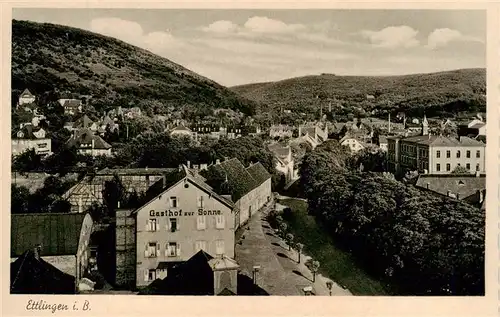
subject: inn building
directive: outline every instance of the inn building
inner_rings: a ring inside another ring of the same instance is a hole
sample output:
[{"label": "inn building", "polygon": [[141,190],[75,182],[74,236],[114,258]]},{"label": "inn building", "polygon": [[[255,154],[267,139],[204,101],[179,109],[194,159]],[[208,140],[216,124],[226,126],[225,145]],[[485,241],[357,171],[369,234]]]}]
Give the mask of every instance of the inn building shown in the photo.
[{"label": "inn building", "polygon": [[185,173],[177,173],[174,177],[160,180],[149,193],[152,198],[139,208],[135,210],[118,210],[116,224],[117,254],[117,284],[133,285],[139,288],[146,286],[155,280],[165,278],[173,267],[188,260],[200,250],[215,256],[225,256],[234,259],[234,205],[229,199],[219,195],[209,186],[198,178],[191,175],[184,165]]},{"label": "inn building", "polygon": [[[249,216],[270,201],[271,192],[270,175],[260,163],[251,164],[247,169],[235,158],[223,162],[217,161],[201,173],[194,164],[192,169],[185,165],[181,166],[174,172],[167,173],[148,189],[142,206],[135,209],[117,209],[116,214],[116,284],[136,288],[144,288],[157,279],[164,279],[201,251],[215,258],[234,263],[235,247],[235,230],[244,222],[248,221]],[[219,179],[222,174],[224,183],[220,184],[209,182],[212,177]]]}]

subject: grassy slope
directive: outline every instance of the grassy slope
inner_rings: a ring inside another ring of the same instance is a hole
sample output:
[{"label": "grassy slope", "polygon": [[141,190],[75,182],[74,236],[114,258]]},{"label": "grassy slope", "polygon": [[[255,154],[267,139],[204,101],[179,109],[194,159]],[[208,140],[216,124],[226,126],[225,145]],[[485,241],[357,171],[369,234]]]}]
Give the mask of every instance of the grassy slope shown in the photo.
[{"label": "grassy slope", "polygon": [[[461,70],[449,71],[426,74],[419,74],[399,76],[344,76],[326,75],[298,77],[275,82],[261,83],[231,87],[232,90],[250,99],[268,104],[276,107],[283,104],[292,109],[301,109],[310,107],[317,108],[319,103],[315,97],[319,96],[321,100],[333,100],[333,104],[342,104],[355,103],[366,110],[389,107],[395,109],[421,107],[432,105],[446,105],[457,100],[480,99],[481,106],[485,107],[486,81],[486,69],[462,69]],[[374,95],[376,100],[366,101],[366,95]]]},{"label": "grassy slope", "polygon": [[255,103],[236,94],[228,89],[173,62],[147,51],[115,39],[79,29],[58,25],[14,20],[12,27],[12,87],[14,95],[19,93],[27,87],[34,93],[42,93],[56,88],[60,92],[67,90],[73,92],[93,95],[105,103],[121,98],[127,99],[134,105],[145,100],[156,102],[156,107],[191,105],[197,107],[228,108],[245,111],[256,107]]},{"label": "grassy slope", "polygon": [[320,262],[320,272],[331,278],[337,283],[344,286],[348,289],[355,295],[390,295],[389,291],[384,286],[381,282],[368,275],[356,262],[354,258],[348,253],[336,247],[333,239],[316,224],[314,217],[307,215],[307,203],[303,201],[290,199],[280,201],[281,204],[289,206],[293,212],[291,219],[285,219],[297,240],[304,244],[304,252]]}]

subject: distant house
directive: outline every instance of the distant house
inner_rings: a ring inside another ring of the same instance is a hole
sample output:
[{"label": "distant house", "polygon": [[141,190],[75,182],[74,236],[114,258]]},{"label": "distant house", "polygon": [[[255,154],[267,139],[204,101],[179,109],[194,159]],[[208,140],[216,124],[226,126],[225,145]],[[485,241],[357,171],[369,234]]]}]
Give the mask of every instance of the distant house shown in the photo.
[{"label": "distant house", "polygon": [[121,109],[123,116],[128,117],[126,118],[132,119],[136,118],[142,115],[141,109],[137,107],[133,107],[131,108],[123,108]]},{"label": "distant house", "polygon": [[486,136],[486,123],[480,120],[475,119],[467,123],[463,123],[459,125],[457,131],[459,136],[467,136],[475,138],[475,137],[480,136]]},{"label": "distant house", "polygon": [[430,191],[437,194],[461,200],[473,205],[479,208],[483,205],[484,201],[486,186],[486,175],[478,173],[477,174],[459,175],[460,174],[437,175],[420,175],[415,186],[421,189]]},{"label": "distant house", "polygon": [[374,100],[375,98],[375,96],[370,94],[367,94],[366,97],[367,100]]},{"label": "distant house", "polygon": [[294,162],[290,146],[283,146],[277,143],[268,146],[268,148],[273,154],[277,161],[276,166],[276,170],[284,174],[285,178],[287,184],[293,180],[297,178],[297,172],[294,168]]},{"label": "distant house", "polygon": [[352,153],[356,153],[366,148],[366,144],[363,142],[353,137],[346,136],[340,140],[340,144],[343,146],[345,146],[349,147],[349,148]]},{"label": "distant house", "polygon": [[79,118],[74,122],[73,127],[75,129],[89,129],[94,132],[97,131],[98,127],[97,123],[92,120],[85,114]]},{"label": "distant house", "polygon": [[63,196],[71,205],[71,212],[75,212],[80,213],[84,212],[94,203],[101,205],[103,204],[103,192],[106,182],[113,181],[116,175],[124,187],[125,192],[135,192],[140,195],[144,194],[153,184],[162,178],[176,173],[177,168],[135,168],[113,169],[106,168],[99,171],[94,175],[89,175],[85,177],[79,182],[69,189]]},{"label": "distant house", "polygon": [[270,128],[269,136],[272,138],[278,137],[282,138],[283,137],[290,137],[290,139],[293,135],[293,127],[291,127],[287,125],[272,125]]},{"label": "distant house", "polygon": [[99,136],[94,134],[91,130],[87,128],[82,128],[84,129],[74,130],[72,135],[69,139],[66,144],[67,147],[75,147],[80,154],[85,155],[97,156],[101,155],[110,156],[112,155],[112,146],[105,141]]},{"label": "distant house", "polygon": [[307,142],[314,148],[328,139],[328,127],[329,126],[325,125],[324,129],[319,126],[319,124],[310,124],[304,125],[299,126],[298,131],[298,139],[302,139],[302,140]]},{"label": "distant house", "polygon": [[36,98],[30,91],[26,88],[21,94],[19,97],[18,104],[20,106],[33,103],[35,102]]},{"label": "distant house", "polygon": [[386,136],[379,136],[379,145],[380,149],[381,149],[386,152],[388,151],[388,141]]},{"label": "distant house", "polygon": [[83,105],[82,100],[76,99],[59,99],[58,101],[60,105],[64,108],[64,113],[69,115],[73,115],[77,114],[81,112],[83,108]]},{"label": "distant house", "polygon": [[87,269],[90,252],[89,244],[93,223],[91,216],[88,214],[44,213],[42,214],[11,214],[11,262],[16,261],[20,257],[24,255],[26,251],[33,251],[36,257],[41,259],[63,272],[75,278],[77,282],[83,277]]},{"label": "distant house", "polygon": [[36,154],[42,156],[46,156],[51,154],[51,139],[46,137],[46,131],[39,127],[35,127],[30,123],[26,124],[22,124],[19,129],[15,135],[11,140],[11,144],[12,154],[15,156],[20,154],[30,149],[34,149]]},{"label": "distant house", "polygon": [[173,136],[183,136],[187,137],[192,138],[195,136],[191,130],[183,125],[178,125],[169,131],[170,135]]}]

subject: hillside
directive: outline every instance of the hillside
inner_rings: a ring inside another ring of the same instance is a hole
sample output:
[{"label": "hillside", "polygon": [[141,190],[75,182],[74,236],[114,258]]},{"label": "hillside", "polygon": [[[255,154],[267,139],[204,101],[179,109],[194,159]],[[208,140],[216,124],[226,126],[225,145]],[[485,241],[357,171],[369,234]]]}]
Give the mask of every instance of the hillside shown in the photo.
[{"label": "hillside", "polygon": [[[460,112],[484,112],[486,108],[486,69],[462,69],[453,71],[399,76],[338,76],[331,74],[293,78],[276,82],[260,83],[231,87],[233,91],[257,102],[262,102],[274,108],[282,108],[305,112],[304,108],[316,112],[322,103],[324,113],[328,108],[328,103],[332,103],[332,111],[338,113],[346,110],[364,113],[371,112],[381,114],[389,112],[404,111],[418,115],[424,112],[431,114],[452,114]],[[373,95],[369,100],[366,95]]]},{"label": "hillside", "polygon": [[256,104],[236,94],[228,89],[169,60],[158,56],[150,52],[115,39],[79,29],[59,25],[13,20],[12,31],[12,94],[14,100],[26,87],[39,96],[45,92],[52,99],[66,91],[73,93],[93,96],[93,106],[99,111],[116,105],[137,106],[151,113],[164,113],[168,107],[190,106],[194,109],[213,108],[228,108],[250,114],[257,110]]}]

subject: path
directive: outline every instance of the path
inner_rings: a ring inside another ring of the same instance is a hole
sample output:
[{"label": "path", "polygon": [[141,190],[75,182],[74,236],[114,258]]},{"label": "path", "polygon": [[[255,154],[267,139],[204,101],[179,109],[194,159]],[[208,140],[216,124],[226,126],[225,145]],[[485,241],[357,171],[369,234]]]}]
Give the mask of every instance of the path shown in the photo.
[{"label": "path", "polygon": [[[257,280],[257,284],[271,295],[304,295],[303,288],[305,287],[312,286],[314,295],[330,295],[326,285],[327,279],[318,274],[316,277],[316,282],[312,283],[312,274],[304,264],[308,256],[302,255],[301,263],[297,263],[298,256],[295,250],[289,251],[287,246],[280,238],[276,236],[274,231],[269,225],[265,219],[267,214],[273,206],[271,203],[269,207],[265,207],[259,212],[253,215],[242,234],[243,238],[238,241],[235,248],[236,259],[240,265],[242,273],[252,278],[253,265],[261,265]],[[334,283],[332,290],[332,295],[350,295],[349,291],[343,289]]]}]

